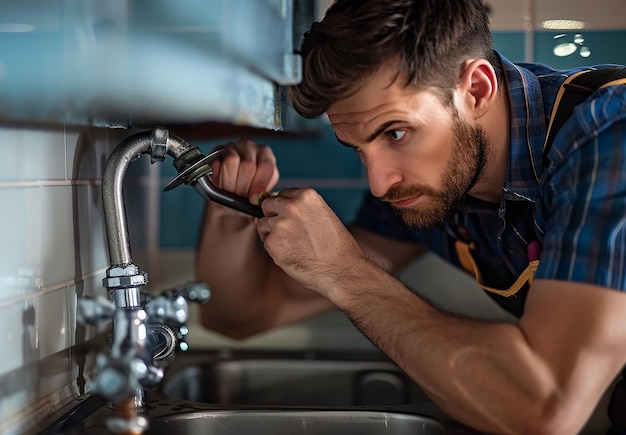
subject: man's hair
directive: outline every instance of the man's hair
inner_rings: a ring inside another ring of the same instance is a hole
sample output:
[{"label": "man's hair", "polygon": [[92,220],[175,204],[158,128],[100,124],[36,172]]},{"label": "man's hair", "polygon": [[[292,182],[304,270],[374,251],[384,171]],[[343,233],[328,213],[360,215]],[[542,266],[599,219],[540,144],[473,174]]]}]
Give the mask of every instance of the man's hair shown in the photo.
[{"label": "man's hair", "polygon": [[337,0],[327,11],[322,21],[313,23],[309,31],[305,32],[300,52],[303,60],[303,80],[297,85],[290,87],[289,91],[294,108],[304,117],[313,118],[321,116],[333,103],[356,92],[366,79],[384,65],[398,65],[397,77],[406,77],[406,84],[418,87],[433,87],[438,90],[446,104],[451,105],[452,91],[460,78],[465,62],[470,59],[482,58],[488,60],[495,69],[499,82],[502,78],[502,67],[494,50],[487,12],[481,0]]}]

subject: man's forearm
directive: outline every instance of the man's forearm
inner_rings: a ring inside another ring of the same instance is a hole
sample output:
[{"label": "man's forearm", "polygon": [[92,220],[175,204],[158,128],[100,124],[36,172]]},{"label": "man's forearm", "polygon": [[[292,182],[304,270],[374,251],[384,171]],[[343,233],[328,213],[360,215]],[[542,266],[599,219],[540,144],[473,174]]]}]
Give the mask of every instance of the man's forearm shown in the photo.
[{"label": "man's forearm", "polygon": [[236,214],[216,204],[208,203],[203,222],[200,239],[196,255],[196,277],[210,286],[212,293],[211,301],[202,307],[202,322],[207,327],[231,335],[240,335],[236,330],[247,324],[263,322],[262,305],[258,301],[263,298],[268,271],[271,261],[259,245],[258,237],[255,226],[250,217]]},{"label": "man's forearm", "polygon": [[207,328],[237,339],[244,338],[278,327],[290,324],[335,309],[331,302],[317,293],[305,288],[280,269],[268,255],[261,244],[255,224],[249,217],[226,211],[218,205],[210,204],[205,214],[203,230],[198,249],[196,263],[197,278],[210,286],[212,293],[211,300],[202,307],[202,324]]},{"label": "man's forearm", "polygon": [[[377,346],[387,354],[422,387],[429,396],[452,416],[479,430],[491,433],[553,433],[555,420],[562,424],[564,408],[569,414],[574,407],[569,407],[551,369],[530,345],[518,325],[468,319],[442,312],[431,306],[405,288],[401,283],[372,265],[363,264],[350,269],[351,273],[336,280],[328,296]],[[577,416],[567,416],[573,426],[584,424],[587,416],[579,411]],[[585,398],[580,397],[578,402],[585,403]]]}]

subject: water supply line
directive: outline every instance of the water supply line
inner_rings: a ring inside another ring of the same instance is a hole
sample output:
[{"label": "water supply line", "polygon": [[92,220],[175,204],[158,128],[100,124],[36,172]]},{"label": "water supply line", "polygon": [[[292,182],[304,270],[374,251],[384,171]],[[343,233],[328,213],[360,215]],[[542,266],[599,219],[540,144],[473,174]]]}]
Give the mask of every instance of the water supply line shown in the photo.
[{"label": "water supply line", "polygon": [[170,137],[166,128],[155,128],[151,130],[138,133],[129,137],[117,146],[108,159],[104,171],[102,189],[102,195],[105,221],[111,264],[127,264],[132,263],[131,252],[122,191],[125,174],[130,164],[144,154],[150,154],[152,163],[163,161],[168,154],[176,160],[190,151],[194,155],[202,157],[198,149],[189,145],[182,139],[175,137]]},{"label": "water supply line", "polygon": [[[105,165],[102,186],[102,197],[110,263],[102,285],[108,289],[113,305],[110,309],[113,329],[110,355],[99,354],[97,362],[97,372],[91,387],[94,392],[115,403],[116,416],[107,422],[108,428],[114,433],[140,433],[147,428],[147,421],[136,412],[146,406],[145,388],[155,388],[163,377],[163,369],[155,363],[155,350],[151,344],[150,338],[156,335],[162,336],[168,351],[174,351],[171,342],[172,329],[160,324],[151,325],[140,288],[148,282],[148,276],[133,263],[123,195],[123,182],[128,168],[132,162],[145,154],[149,154],[153,163],[163,161],[168,154],[177,160],[187,153],[202,155],[181,139],[169,136],[167,129],[155,128],[149,131],[138,133],[127,138],[115,148]],[[176,306],[174,317],[182,324],[187,319],[186,303],[180,298],[173,298],[170,303]]]},{"label": "water supply line", "polygon": [[193,283],[168,291],[157,297],[140,290],[148,281],[148,276],[133,263],[123,195],[123,182],[128,168],[133,161],[146,154],[150,155],[152,163],[163,161],[169,154],[179,175],[164,189],[169,190],[181,184],[191,185],[203,198],[214,201],[256,217],[263,216],[260,207],[253,205],[246,199],[218,189],[210,180],[211,172],[210,163],[220,156],[221,149],[204,157],[199,148],[190,145],[180,138],[170,135],[166,128],[156,127],[151,130],[137,133],[125,139],[114,149],[105,166],[102,184],[102,196],[110,265],[102,282],[109,292],[110,300],[85,298],[78,302],[77,318],[80,323],[103,324],[112,320],[111,348],[109,354],[99,354],[96,363],[96,373],[90,384],[90,391],[103,397],[114,404],[116,412],[114,417],[107,420],[107,429],[118,434],[139,434],[147,429],[148,421],[140,414],[147,404],[145,389],[155,389],[163,377],[163,363],[173,354],[177,342],[186,332],[187,300],[206,304],[211,294],[204,283]]}]

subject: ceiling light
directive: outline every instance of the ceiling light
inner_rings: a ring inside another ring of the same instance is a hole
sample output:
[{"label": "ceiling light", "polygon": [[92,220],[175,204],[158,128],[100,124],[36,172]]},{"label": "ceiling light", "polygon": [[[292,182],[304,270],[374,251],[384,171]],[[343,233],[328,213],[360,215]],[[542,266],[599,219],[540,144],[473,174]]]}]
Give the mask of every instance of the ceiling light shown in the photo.
[{"label": "ceiling light", "polygon": [[569,30],[573,30],[584,29],[585,25],[584,21],[577,20],[563,19],[551,19],[549,20],[542,21],[542,27],[546,29]]},{"label": "ceiling light", "polygon": [[573,43],[563,43],[555,46],[553,50],[554,55],[558,57],[565,57],[571,55],[577,50],[577,46]]}]

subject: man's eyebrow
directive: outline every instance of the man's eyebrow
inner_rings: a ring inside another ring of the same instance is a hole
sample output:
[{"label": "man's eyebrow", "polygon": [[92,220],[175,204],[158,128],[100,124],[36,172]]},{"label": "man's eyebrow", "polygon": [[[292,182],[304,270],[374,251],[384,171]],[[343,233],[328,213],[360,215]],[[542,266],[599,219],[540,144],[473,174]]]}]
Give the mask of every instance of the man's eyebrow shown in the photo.
[{"label": "man's eyebrow", "polygon": [[[397,120],[391,120],[382,124],[370,135],[366,138],[366,143],[369,143],[373,141],[382,134],[392,125],[401,122]],[[357,148],[356,146],[342,140],[335,133],[335,136],[338,142],[343,145],[350,148]]]},{"label": "man's eyebrow", "polygon": [[381,125],[366,139],[368,144],[369,143],[375,140],[376,138],[382,134],[392,125],[401,122],[397,120],[391,120],[386,122]]}]

